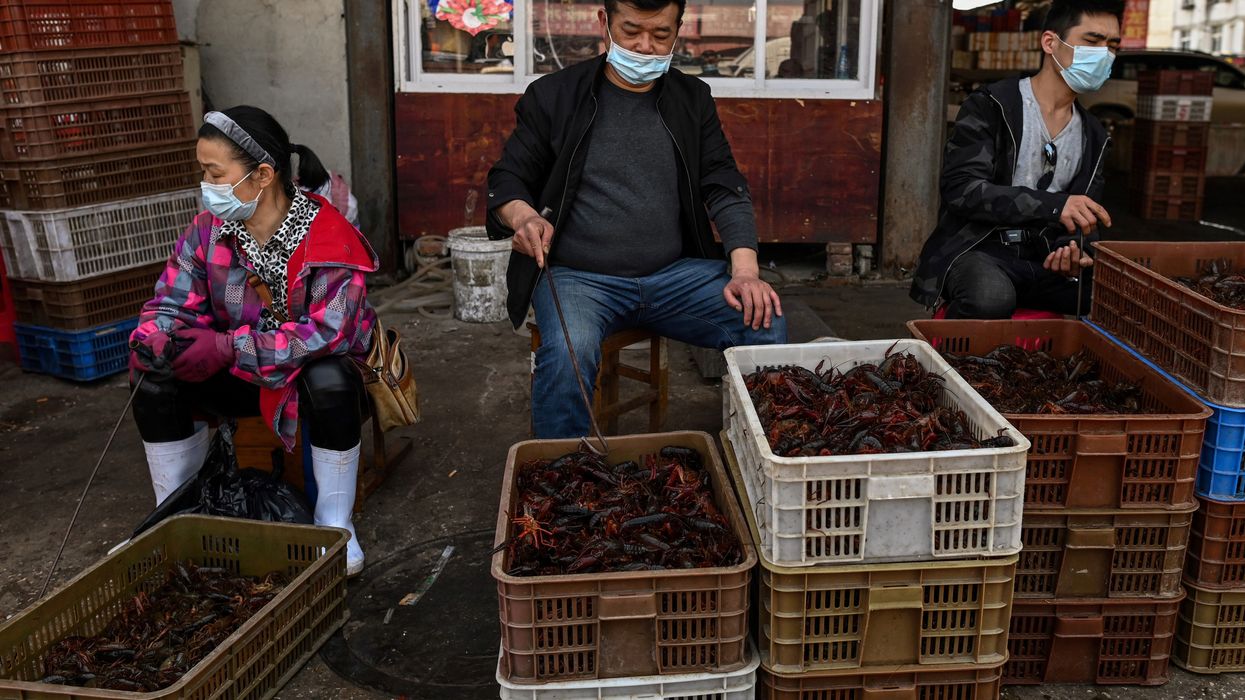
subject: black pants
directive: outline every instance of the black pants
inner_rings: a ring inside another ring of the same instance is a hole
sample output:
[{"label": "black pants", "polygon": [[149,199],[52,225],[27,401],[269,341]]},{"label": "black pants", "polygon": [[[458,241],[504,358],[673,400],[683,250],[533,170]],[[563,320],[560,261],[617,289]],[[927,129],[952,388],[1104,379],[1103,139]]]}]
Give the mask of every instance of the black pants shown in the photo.
[{"label": "black pants", "polygon": [[[948,301],[947,319],[1009,319],[1018,307],[1070,315],[1088,313],[1092,279],[1092,267],[1081,270],[1081,284],[1062,275],[1044,269],[1043,264],[1050,251],[1043,241],[1019,245],[1005,245],[997,241],[987,241],[957,259],[947,274],[943,296]],[[1082,297],[1078,305],[1078,286]]]},{"label": "black pants", "polygon": [[[133,411],[142,440],[152,443],[172,442],[188,438],[194,433],[193,416],[196,412],[231,418],[259,416],[259,387],[234,376],[225,371],[200,384],[174,380],[163,382],[146,381],[134,400]],[[298,382],[300,418],[313,446],[336,451],[348,450],[359,444],[361,418],[366,397],[359,371],[352,360],[338,355],[309,362],[300,372]]]}]

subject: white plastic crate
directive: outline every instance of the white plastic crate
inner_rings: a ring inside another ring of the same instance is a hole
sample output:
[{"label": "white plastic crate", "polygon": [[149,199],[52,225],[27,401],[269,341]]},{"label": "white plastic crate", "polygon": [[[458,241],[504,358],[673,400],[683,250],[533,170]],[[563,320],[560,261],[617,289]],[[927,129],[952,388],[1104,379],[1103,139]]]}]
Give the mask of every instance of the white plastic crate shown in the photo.
[{"label": "white plastic crate", "polygon": [[[759,525],[762,550],[769,561],[784,566],[855,562],[874,563],[1010,555],[1020,551],[1026,454],[1031,444],[958,375],[930,345],[917,339],[792,345],[739,347],[725,351],[728,372],[723,394],[725,433],[736,451],[751,507]],[[911,353],[922,366],[945,379],[944,401],[963,410],[976,434],[983,438],[1005,433],[1017,442],[1014,447],[912,453],[807,457],[779,457],[771,450],[742,376],[760,367],[796,365],[815,370],[819,363],[845,371],[864,363],[880,363],[891,346],[896,353]]]},{"label": "white plastic crate", "polygon": [[90,206],[44,211],[4,211],[0,217],[0,247],[9,276],[20,279],[49,282],[70,282],[166,260],[172,252],[174,243],[201,209],[200,190],[191,189]]},{"label": "white plastic crate", "polygon": [[1210,121],[1213,102],[1213,97],[1205,96],[1162,95],[1150,95],[1137,97],[1137,116],[1142,119],[1157,121],[1206,122]]},{"label": "white plastic crate", "polygon": [[512,683],[502,676],[500,660],[496,679],[500,687],[500,699],[506,700],[750,700],[754,698],[760,657],[755,648],[749,643],[748,651],[751,661],[741,669],[725,673],[699,673],[542,683],[538,685]]}]

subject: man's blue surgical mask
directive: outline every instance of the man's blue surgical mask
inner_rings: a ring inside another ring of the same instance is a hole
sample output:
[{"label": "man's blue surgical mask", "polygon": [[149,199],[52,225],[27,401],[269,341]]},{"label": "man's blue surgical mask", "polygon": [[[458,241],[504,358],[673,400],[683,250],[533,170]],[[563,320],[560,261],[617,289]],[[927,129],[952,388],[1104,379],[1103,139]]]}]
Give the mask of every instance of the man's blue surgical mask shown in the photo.
[{"label": "man's blue surgical mask", "polygon": [[255,171],[251,171],[235,185],[223,184],[214,184],[205,181],[201,182],[202,200],[206,209],[219,219],[227,221],[244,221],[250,218],[255,212],[262,189],[254,200],[247,202],[243,202],[234,194],[234,189],[251,176]]},{"label": "man's blue surgical mask", "polygon": [[668,71],[673,57],[673,46],[670,54],[664,55],[649,55],[637,53],[623,48],[615,41],[607,27],[607,33],[610,38],[610,45],[607,55],[607,60],[624,80],[633,85],[644,85],[655,81]]},{"label": "man's blue surgical mask", "polygon": [[1074,50],[1074,57],[1071,65],[1064,67],[1052,53],[1052,58],[1061,70],[1061,74],[1070,89],[1079,94],[1094,92],[1100,90],[1110,76],[1115,56],[1108,47],[1080,46],[1073,46],[1060,39],[1060,41]]}]

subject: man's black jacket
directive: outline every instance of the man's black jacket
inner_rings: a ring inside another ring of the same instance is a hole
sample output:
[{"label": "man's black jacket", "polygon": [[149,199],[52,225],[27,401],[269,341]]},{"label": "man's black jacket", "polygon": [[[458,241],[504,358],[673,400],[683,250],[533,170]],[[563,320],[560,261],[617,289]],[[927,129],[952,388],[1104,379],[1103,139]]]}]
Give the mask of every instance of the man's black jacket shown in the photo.
[{"label": "man's black jacket", "polygon": [[940,185],[941,203],[937,227],[925,243],[910,291],[911,298],[931,308],[939,302],[948,271],[957,259],[996,230],[1010,228],[1046,229],[1049,236],[1053,231],[1052,248],[1066,243],[1066,231],[1058,221],[1069,195],[1086,195],[1100,203],[1105,186],[1104,159],[1110,140],[1104,126],[1077,103],[1083,129],[1082,161],[1067,193],[1053,193],[1011,185],[1023,129],[1024,110],[1018,78],[1011,78],[983,87],[964,101],[946,149]]},{"label": "man's black jacket", "polygon": [[[523,200],[539,212],[548,207],[555,231],[551,252],[556,255],[559,228],[574,200],[584,166],[606,60],[602,56],[543,77],[532,83],[515,106],[517,121],[500,158],[488,174],[488,214],[486,225],[490,239],[498,240],[512,236],[514,232],[502,224],[495,209],[512,200]],[[711,188],[725,188],[741,196],[749,196],[746,180],[739,171],[722,129],[708,84],[673,69],[656,83],[658,110],[676,148],[679,169],[683,257],[720,258],[724,255],[712,232],[705,204]],[[507,276],[509,316],[516,329],[523,323],[540,273],[533,258],[513,251]],[[635,212],[641,220],[646,212]]]}]

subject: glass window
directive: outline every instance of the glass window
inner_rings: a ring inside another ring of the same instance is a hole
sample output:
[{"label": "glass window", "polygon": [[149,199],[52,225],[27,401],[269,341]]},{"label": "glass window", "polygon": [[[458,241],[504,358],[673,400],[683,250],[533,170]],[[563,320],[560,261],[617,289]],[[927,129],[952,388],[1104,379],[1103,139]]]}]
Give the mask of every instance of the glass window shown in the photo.
[{"label": "glass window", "polygon": [[766,30],[766,77],[786,79],[841,79],[854,80],[859,77],[861,0],[769,0]]},{"label": "glass window", "polygon": [[420,0],[417,4],[421,17],[420,25],[422,53],[422,71],[426,73],[477,74],[500,73],[513,73],[514,40],[512,27],[513,7],[511,0]]}]

